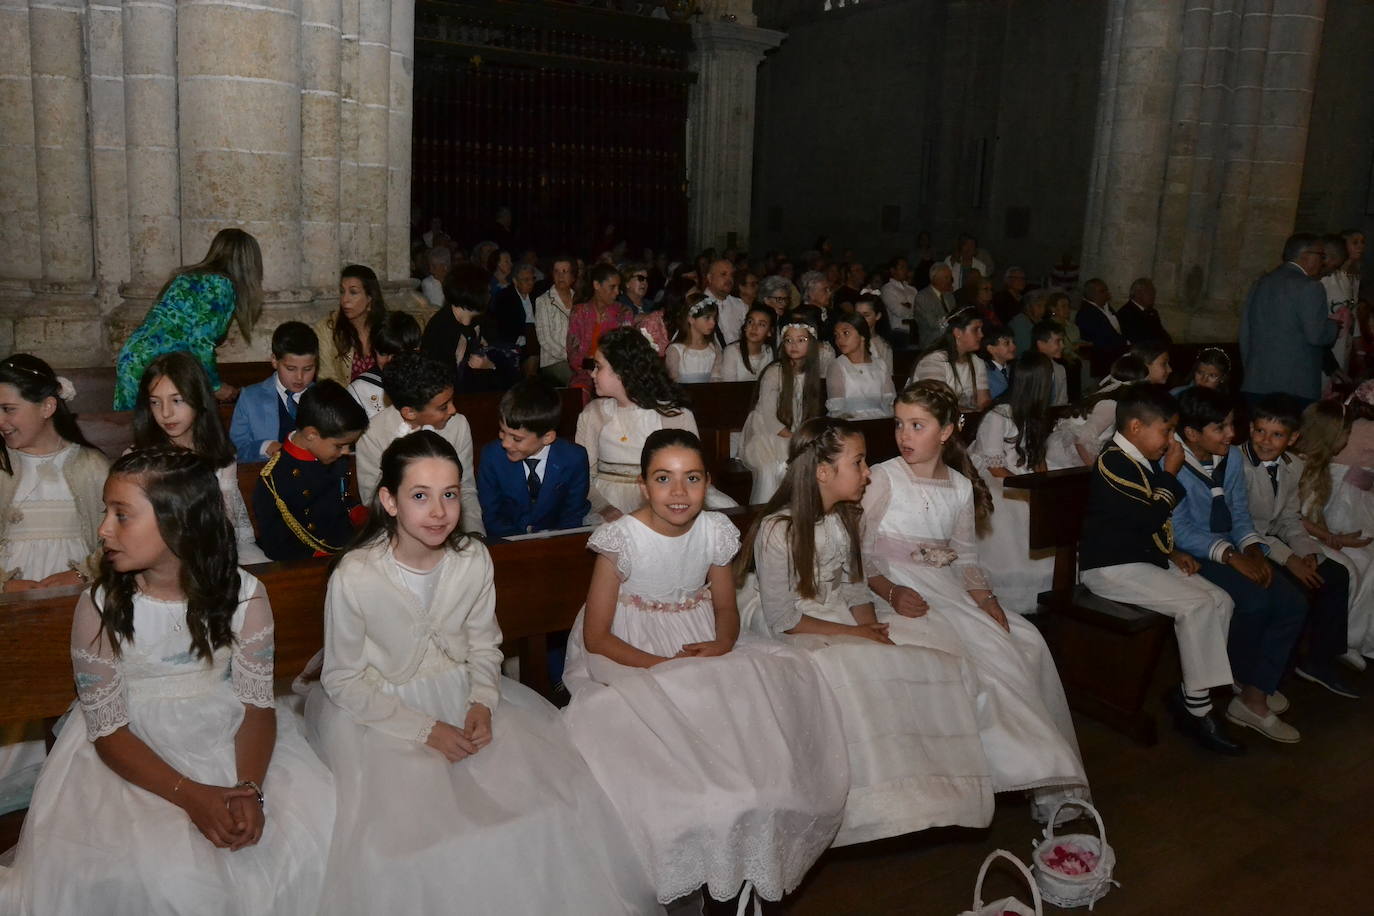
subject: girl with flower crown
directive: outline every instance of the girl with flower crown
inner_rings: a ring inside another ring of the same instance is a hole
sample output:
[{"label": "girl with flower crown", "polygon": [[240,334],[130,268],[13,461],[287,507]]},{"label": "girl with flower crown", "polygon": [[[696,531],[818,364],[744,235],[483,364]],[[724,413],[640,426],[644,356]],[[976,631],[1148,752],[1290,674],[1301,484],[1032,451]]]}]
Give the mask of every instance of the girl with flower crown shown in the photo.
[{"label": "girl with flower crown", "polygon": [[984,411],[991,403],[985,362],[975,356],[981,345],[983,320],[975,308],[964,308],[945,317],[943,333],[927,350],[915,367],[910,382],[932,379],[942,381],[958,395],[960,410]]},{"label": "girl with flower crown", "polygon": [[761,372],[755,390],[755,402],[743,430],[740,450],[741,458],[753,475],[750,504],[759,504],[769,501],[785,475],[791,436],[806,419],[824,415],[820,335],[817,325],[792,312],[782,320],[778,358]]},{"label": "girl with flower crown", "polygon": [[694,298],[681,316],[678,329],[664,356],[665,363],[669,376],[681,385],[709,382],[717,373],[722,350],[717,340],[718,313],[716,303],[699,294],[694,294]]},{"label": "girl with flower crown", "polygon": [[[31,355],[16,354],[0,362],[0,510],[0,582],[6,592],[86,583],[98,569],[102,492],[108,468],[108,459],[85,439],[66,403],[76,395],[70,381],[55,374],[45,361]],[[40,729],[23,726],[0,732],[0,813],[25,807],[45,751]]]}]

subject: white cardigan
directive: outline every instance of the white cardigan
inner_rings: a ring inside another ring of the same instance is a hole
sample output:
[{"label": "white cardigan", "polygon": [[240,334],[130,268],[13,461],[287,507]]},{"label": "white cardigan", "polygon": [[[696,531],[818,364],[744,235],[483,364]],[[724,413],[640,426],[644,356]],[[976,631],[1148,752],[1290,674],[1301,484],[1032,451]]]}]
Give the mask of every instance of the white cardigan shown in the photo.
[{"label": "white cardigan", "polygon": [[[395,406],[388,406],[371,418],[367,430],[356,444],[356,469],[359,495],[363,503],[370,506],[374,495],[379,485],[381,457],[386,448],[396,439],[413,431]],[[437,433],[454,446],[462,466],[460,490],[461,517],[460,526],[461,530],[485,536],[480,502],[477,495],[473,440],[468,422],[462,414],[455,414]]]},{"label": "white cardigan", "polygon": [[346,554],[330,577],[326,597],[324,661],[320,684],[331,699],[360,723],[402,740],[425,742],[435,722],[433,717],[406,706],[398,696],[377,689],[376,677],[398,685],[412,680],[430,646],[468,670],[470,704],[480,703],[494,711],[498,703],[502,635],[495,616],[493,566],[486,548],[476,541],[446,556],[430,609],[426,610],[400,577],[388,542],[384,540]]}]

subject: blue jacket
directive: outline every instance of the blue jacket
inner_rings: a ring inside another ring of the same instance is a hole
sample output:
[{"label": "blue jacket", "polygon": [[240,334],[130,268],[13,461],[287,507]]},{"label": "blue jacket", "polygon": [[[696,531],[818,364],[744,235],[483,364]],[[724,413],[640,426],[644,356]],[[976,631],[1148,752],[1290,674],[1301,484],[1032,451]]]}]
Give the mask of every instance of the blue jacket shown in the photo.
[{"label": "blue jacket", "polygon": [[1245,458],[1237,447],[1231,446],[1228,453],[1226,470],[1221,485],[1232,523],[1228,532],[1212,533],[1210,523],[1213,498],[1211,487],[1194,472],[1191,464],[1185,464],[1177,476],[1186,493],[1186,498],[1180,501],[1172,513],[1176,548],[1199,558],[1219,562],[1229,546],[1241,551],[1250,544],[1263,542],[1253,523],[1249,508],[1247,483],[1245,473]]},{"label": "blue jacket", "polygon": [[[284,408],[276,389],[276,377],[275,373],[263,381],[243,388],[234,409],[229,432],[230,438],[236,450],[238,463],[257,463],[265,460],[262,451],[263,444],[273,441],[283,441],[282,434]],[[292,420],[286,431],[295,428]]]},{"label": "blue jacket", "polygon": [[557,437],[551,445],[543,471],[538,501],[532,505],[528,495],[526,466],[520,462],[511,462],[498,441],[489,442],[482,450],[478,461],[477,488],[486,533],[495,538],[540,531],[581,527],[591,508],[588,498],[589,484],[589,460],[585,448]]}]

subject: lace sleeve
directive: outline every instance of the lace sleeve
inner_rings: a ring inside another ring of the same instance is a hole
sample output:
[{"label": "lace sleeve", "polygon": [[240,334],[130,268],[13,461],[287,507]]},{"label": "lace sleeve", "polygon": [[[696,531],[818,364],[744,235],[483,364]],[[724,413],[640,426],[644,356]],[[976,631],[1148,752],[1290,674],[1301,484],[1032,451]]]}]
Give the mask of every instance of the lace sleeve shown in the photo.
[{"label": "lace sleeve", "polygon": [[1115,417],[1116,401],[1112,399],[1103,399],[1096,403],[1075,436],[1075,442],[1091,453],[1096,454],[1107,437],[1104,434],[1115,426]]},{"label": "lace sleeve", "polygon": [[92,741],[109,735],[129,724],[127,697],[120,660],[116,656],[102,628],[99,612],[88,590],[82,593],[76,605],[72,628],[70,648],[79,702],[86,722],[88,740]]},{"label": "lace sleeve", "polygon": [[781,394],[781,374],[783,370],[781,364],[773,364],[763,370],[759,378],[757,400],[746,423],[745,432],[755,431],[760,437],[775,436],[783,429],[783,425],[778,419],[779,402]]},{"label": "lace sleeve", "polygon": [[921,359],[917,364],[913,373],[912,381],[917,381],[933,379],[943,381],[950,385],[957,390],[950,377],[948,357],[941,353],[933,353]]},{"label": "lace sleeve", "polygon": [[1007,435],[1006,421],[1000,410],[992,410],[987,413],[979,425],[974,443],[968,453],[976,467],[981,470],[991,467],[1006,467],[1005,453],[1006,447],[1005,439]]},{"label": "lace sleeve", "polygon": [[891,482],[886,472],[873,474],[869,485],[865,491],[862,503],[863,511],[860,518],[861,554],[866,574],[870,576],[880,576],[888,577],[890,571],[887,563],[876,550],[879,526],[890,505],[891,497]]},{"label": "lace sleeve", "polygon": [[754,555],[762,614],[771,634],[779,635],[796,626],[805,611],[799,606],[793,583],[792,566],[788,540],[790,522],[782,517],[771,517],[762,524],[756,537]]},{"label": "lace sleeve", "polygon": [[664,363],[670,378],[674,381],[679,380],[681,373],[681,366],[683,351],[686,347],[681,343],[671,343],[664,355]]},{"label": "lace sleeve", "polygon": [[739,551],[741,541],[738,528],[726,516],[716,512],[708,512],[707,517],[708,522],[712,527],[712,549],[711,564],[717,566],[728,566]]},{"label": "lace sleeve", "polygon": [[847,388],[847,378],[844,368],[844,358],[837,358],[830,365],[825,378],[827,399],[826,404],[827,414],[833,416],[845,416],[849,411]]},{"label": "lace sleeve", "polygon": [[956,558],[953,563],[954,569],[961,576],[963,585],[966,590],[991,589],[989,579],[977,560],[975,516],[972,489],[970,484],[963,492],[951,532],[949,545],[956,553]]},{"label": "lace sleeve", "polygon": [[623,583],[628,580],[632,570],[630,551],[630,540],[623,525],[618,521],[600,525],[588,539],[588,548],[594,552],[603,555],[614,562],[619,581]]},{"label": "lace sleeve", "polygon": [[246,705],[267,708],[274,707],[274,629],[272,611],[264,588],[259,582],[251,597],[246,600],[231,659],[231,687],[236,698]]},{"label": "lace sleeve", "polygon": [[270,560],[256,543],[256,536],[237,478],[237,464],[230,464],[218,472],[221,491],[223,495],[227,514],[234,529],[240,566],[267,562]]}]

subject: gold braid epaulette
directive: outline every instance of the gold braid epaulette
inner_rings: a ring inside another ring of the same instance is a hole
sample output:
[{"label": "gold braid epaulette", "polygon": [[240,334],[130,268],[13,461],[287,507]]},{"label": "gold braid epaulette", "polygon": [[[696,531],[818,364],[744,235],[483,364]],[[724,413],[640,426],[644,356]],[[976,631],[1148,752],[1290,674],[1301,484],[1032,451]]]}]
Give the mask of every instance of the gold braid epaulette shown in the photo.
[{"label": "gold braid epaulette", "polygon": [[284,501],[279,495],[271,475],[282,453],[280,449],[266,463],[260,472],[260,476],[273,499],[279,513],[290,531],[306,546],[317,552],[332,554],[338,553],[341,548],[332,546],[311,534],[303,527],[290,511]]},{"label": "gold braid epaulette", "polygon": [[[1148,495],[1149,500],[1139,500],[1151,502],[1158,498],[1143,467],[1129,456],[1124,456],[1141,477],[1139,482],[1124,479],[1107,468],[1105,460],[1108,449],[1104,449],[1097,459],[1097,468],[1110,483],[1120,492],[1121,485]],[[1168,518],[1162,527],[1163,540],[1160,536],[1160,532],[1151,533],[1152,541],[1159,550],[1167,556],[1171,555],[1175,547],[1172,519]],[[1168,501],[1172,501],[1171,494]],[[1118,449],[1124,455],[1124,451]]]}]

